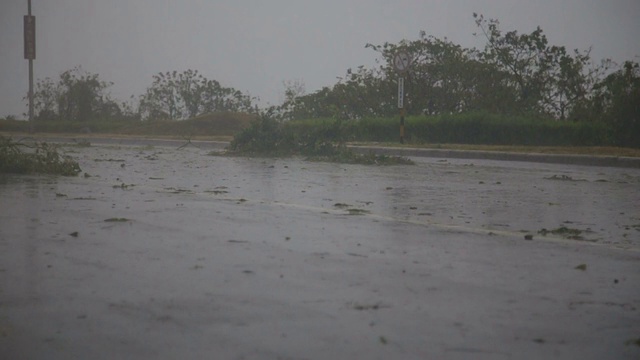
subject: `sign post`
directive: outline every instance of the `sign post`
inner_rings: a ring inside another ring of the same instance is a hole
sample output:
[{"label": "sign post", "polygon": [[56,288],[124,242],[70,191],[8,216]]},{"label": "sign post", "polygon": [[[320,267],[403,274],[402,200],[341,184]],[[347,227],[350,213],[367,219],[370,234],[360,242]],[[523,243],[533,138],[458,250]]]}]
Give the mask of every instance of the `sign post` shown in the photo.
[{"label": "sign post", "polygon": [[404,74],[408,71],[411,64],[411,59],[407,52],[399,52],[394,56],[393,63],[395,70],[399,73],[398,84],[398,107],[400,110],[400,143],[403,144],[405,135],[405,127],[404,120],[405,116],[404,99]]},{"label": "sign post", "polygon": [[404,102],[404,78],[399,76],[398,81],[398,107],[400,110],[400,143],[403,144],[404,142],[404,119],[405,115]]},{"label": "sign post", "polygon": [[29,126],[30,132],[34,131],[33,119],[34,107],[33,99],[34,95],[33,86],[33,61],[36,57],[36,37],[35,16],[31,16],[31,0],[28,0],[28,15],[24,16],[24,58],[29,60],[29,89],[28,93],[29,109]]}]

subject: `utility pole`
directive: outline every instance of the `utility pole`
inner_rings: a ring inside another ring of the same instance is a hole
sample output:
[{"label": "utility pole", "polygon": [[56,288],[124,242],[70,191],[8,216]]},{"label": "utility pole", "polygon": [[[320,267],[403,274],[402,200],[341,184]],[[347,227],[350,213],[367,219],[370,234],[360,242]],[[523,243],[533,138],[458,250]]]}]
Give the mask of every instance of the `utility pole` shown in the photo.
[{"label": "utility pole", "polygon": [[31,0],[28,0],[28,15],[24,16],[24,58],[29,60],[29,89],[28,93],[29,109],[29,129],[31,133],[34,132],[33,116],[34,110],[34,103],[33,99],[34,95],[33,86],[33,61],[36,56],[35,16],[32,16]]}]

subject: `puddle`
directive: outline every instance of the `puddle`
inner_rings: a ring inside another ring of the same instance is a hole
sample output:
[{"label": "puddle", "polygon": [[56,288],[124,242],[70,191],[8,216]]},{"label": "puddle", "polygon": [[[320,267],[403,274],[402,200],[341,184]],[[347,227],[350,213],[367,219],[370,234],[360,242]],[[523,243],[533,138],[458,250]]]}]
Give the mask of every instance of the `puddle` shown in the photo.
[{"label": "puddle", "polygon": [[[557,337],[574,336],[555,351],[574,345],[576,354],[608,355],[637,333],[637,296],[640,217],[640,170],[494,161],[415,159],[416,165],[385,167],[308,162],[298,159],[257,159],[208,156],[209,149],[118,146],[73,147],[73,155],[87,176],[72,177],[0,176],[0,278],[0,332],[9,332],[3,339],[20,339],[37,359],[58,350],[59,358],[100,353],[123,359],[138,351],[152,359],[171,350],[177,359],[196,347],[203,352],[192,354],[195,359],[228,348],[229,359],[253,348],[254,354],[293,358],[307,357],[310,338],[315,348],[349,350],[376,347],[367,357],[376,357],[381,344],[391,352],[384,358],[397,358],[413,354],[445,355],[441,349],[478,349],[500,337],[510,354],[528,354],[532,340],[551,349]],[[87,348],[72,348],[64,339],[82,339]],[[323,353],[324,358],[337,358],[339,353]]]}]

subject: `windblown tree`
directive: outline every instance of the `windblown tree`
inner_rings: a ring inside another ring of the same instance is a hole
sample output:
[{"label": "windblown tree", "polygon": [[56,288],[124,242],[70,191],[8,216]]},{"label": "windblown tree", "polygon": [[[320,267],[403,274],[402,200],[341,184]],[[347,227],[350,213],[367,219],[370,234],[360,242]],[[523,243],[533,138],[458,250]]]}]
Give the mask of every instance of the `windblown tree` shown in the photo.
[{"label": "windblown tree", "polygon": [[405,107],[408,114],[424,114],[431,115],[457,113],[469,111],[484,111],[501,114],[527,114],[539,117],[576,120],[578,115],[574,109],[584,108],[584,103],[591,101],[594,87],[611,64],[608,60],[597,66],[593,64],[588,51],[581,52],[577,50],[570,52],[563,46],[551,45],[540,27],[530,33],[520,34],[516,31],[502,32],[498,20],[485,20],[482,15],[474,14],[476,24],[488,42],[483,50],[464,48],[446,39],[439,39],[421,32],[418,40],[365,46],[379,53],[378,67],[373,69],[361,67],[351,70],[333,86],[287,101],[283,106],[286,117],[291,118],[335,116],[347,119],[376,116],[391,116],[396,114],[394,95],[398,76],[392,65],[394,56],[402,51],[412,56],[412,64],[409,72],[403,75],[405,79]]},{"label": "windblown tree", "polygon": [[603,120],[611,124],[614,130],[614,137],[617,141],[617,146],[640,147],[640,93],[640,66],[637,62],[627,61],[620,69],[608,75],[594,86],[594,95],[592,101],[585,103],[581,113],[587,120]]},{"label": "windblown tree", "polygon": [[507,74],[492,65],[483,62],[479,52],[474,49],[466,49],[447,40],[438,39],[423,32],[418,40],[378,45],[369,44],[365,45],[382,55],[377,68],[371,69],[360,66],[355,69],[350,69],[334,86],[324,88],[314,93],[298,97],[283,104],[287,118],[322,117],[332,116],[344,119],[355,119],[363,117],[379,117],[397,115],[397,80],[399,76],[391,66],[394,56],[401,51],[409,53],[412,57],[411,71],[403,75],[405,79],[405,107],[409,115],[428,114],[455,113],[472,110],[487,109],[494,112],[505,112],[515,106],[515,97],[513,89],[506,82]]},{"label": "windblown tree", "polygon": [[50,78],[48,77],[44,79],[39,79],[36,83],[35,89],[33,94],[35,117],[38,120],[52,120],[58,118],[58,107],[57,109],[59,94],[59,90],[55,82]]},{"label": "windblown tree", "polygon": [[107,90],[114,83],[102,81],[97,74],[86,72],[79,66],[61,73],[58,83],[49,78],[37,81],[34,93],[34,104],[37,120],[63,120],[81,122],[97,119],[121,118],[123,114],[122,109],[110,96]]},{"label": "windblown tree", "polygon": [[366,46],[380,53],[383,59],[381,69],[385,78],[393,81],[399,76],[391,66],[394,56],[399,52],[407,52],[412,58],[411,70],[405,75],[405,105],[410,114],[430,114],[453,113],[481,109],[493,109],[498,112],[510,106],[513,101],[512,91],[504,81],[505,74],[489,64],[483,62],[480,54],[477,50],[464,48],[446,39],[439,39],[421,32],[418,41],[402,41],[398,44],[386,43],[382,45],[369,44]]},{"label": "windblown tree", "polygon": [[592,63],[589,52],[574,50],[572,55],[564,46],[550,45],[546,36],[540,26],[529,34],[520,34],[516,31],[502,32],[499,27],[499,22],[474,13],[475,22],[487,40],[484,51],[480,54],[483,62],[494,67],[506,75],[504,84],[515,90],[516,97],[515,110],[522,113],[532,113],[562,119],[568,118],[575,107],[589,99],[595,84],[608,69],[610,62],[606,61],[597,66]]},{"label": "windblown tree", "polygon": [[153,76],[153,83],[141,98],[140,103],[140,109],[145,119],[150,120],[183,120],[207,113],[225,111],[234,111],[255,112],[255,107],[252,103],[254,98],[235,89],[221,86],[217,80],[210,80],[199,74],[197,70],[187,70],[179,73],[178,71],[159,73]]}]

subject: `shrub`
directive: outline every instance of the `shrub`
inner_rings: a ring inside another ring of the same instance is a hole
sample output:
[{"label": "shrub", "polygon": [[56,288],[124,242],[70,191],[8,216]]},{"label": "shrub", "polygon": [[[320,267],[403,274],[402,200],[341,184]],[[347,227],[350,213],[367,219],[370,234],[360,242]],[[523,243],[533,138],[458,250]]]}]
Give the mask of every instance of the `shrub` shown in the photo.
[{"label": "shrub", "polygon": [[0,173],[33,174],[31,173],[51,174],[69,176],[76,176],[81,170],[77,162],[68,157],[59,154],[56,147],[43,142],[30,145],[20,142],[14,142],[11,138],[0,136]]}]

